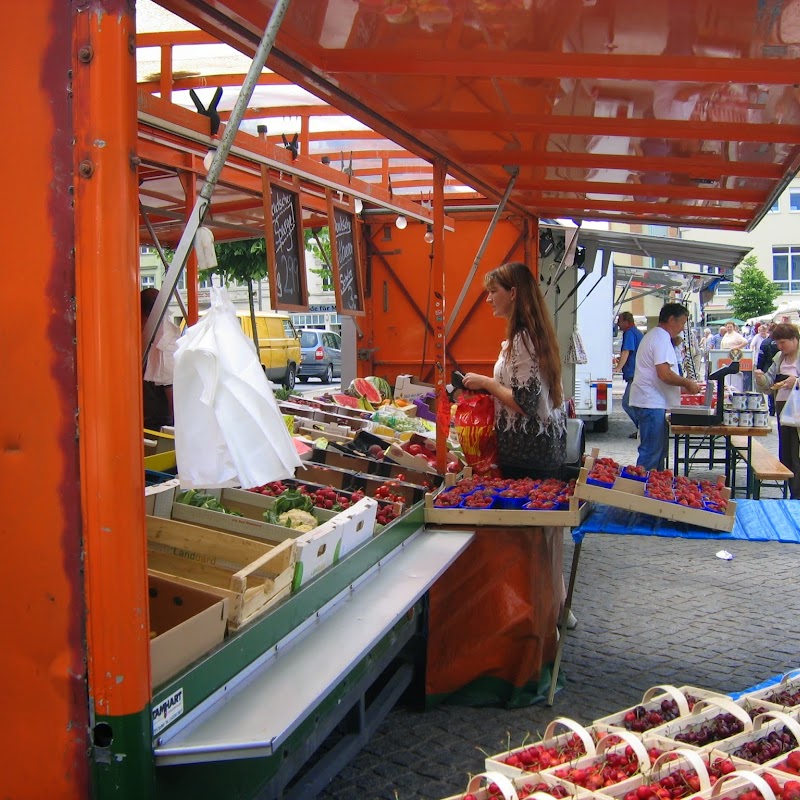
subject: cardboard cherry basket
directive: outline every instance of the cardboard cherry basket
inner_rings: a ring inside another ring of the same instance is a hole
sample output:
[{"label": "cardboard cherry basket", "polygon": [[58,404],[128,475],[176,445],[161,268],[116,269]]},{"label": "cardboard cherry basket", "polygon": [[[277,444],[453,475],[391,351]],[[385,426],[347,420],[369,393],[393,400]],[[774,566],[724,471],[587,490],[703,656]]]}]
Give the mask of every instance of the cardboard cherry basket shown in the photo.
[{"label": "cardboard cherry basket", "polygon": [[[742,769],[730,773],[717,781],[711,789],[694,795],[692,800],[737,800],[744,795],[755,790],[763,800],[793,800],[788,797],[784,798],[783,788],[791,781],[791,776],[782,776],[770,770],[759,773],[750,770]],[[778,787],[778,793],[776,794],[773,787]],[[771,775],[768,779],[767,774]]]},{"label": "cardboard cherry basket", "polygon": [[[602,790],[602,795],[615,800],[629,800],[630,793],[640,791],[642,786],[651,787],[654,793],[649,796],[654,800],[659,800],[655,793],[662,788],[677,797],[688,797],[700,791],[709,791],[714,783],[729,770],[744,769],[748,767],[747,763],[718,750],[713,750],[703,753],[687,748],[679,748],[673,751],[665,752],[654,761],[650,770],[613,786]],[[662,784],[655,788],[658,784],[672,776],[676,782],[669,786]],[[693,779],[687,778],[687,774],[694,774],[695,786],[688,782]],[[680,794],[675,794],[676,788]]]},{"label": "cardboard cherry basket", "polygon": [[712,691],[690,686],[677,687],[667,684],[652,686],[644,693],[641,703],[610,715],[595,720],[595,724],[609,727],[626,729],[641,734],[672,720],[664,718],[665,713],[677,713],[672,719],[686,716],[690,713],[696,701],[713,697],[724,696]]},{"label": "cardboard cherry basket", "polygon": [[[518,777],[525,773],[540,773],[552,767],[552,753],[546,752],[556,750],[561,761],[555,763],[566,763],[584,755],[594,756],[596,752],[595,739],[590,731],[575,721],[568,718],[560,717],[551,721],[545,730],[543,737],[539,740],[486,758],[485,769],[512,777]],[[559,728],[565,728],[565,732],[555,733]]]},{"label": "cardboard cherry basket", "polygon": [[568,786],[572,786],[594,792],[601,792],[606,788],[650,769],[652,761],[649,751],[654,747],[661,752],[676,748],[675,744],[662,739],[640,738],[628,731],[617,730],[609,735],[603,737],[597,745],[595,755],[587,755],[569,763],[560,765],[550,769],[545,773]]},{"label": "cardboard cherry basket", "polygon": [[[717,747],[721,741],[739,733],[752,731],[753,727],[752,716],[756,715],[755,707],[742,697],[738,702],[722,696],[698,700],[690,714],[653,729],[650,733],[675,740],[681,748],[687,744],[693,744],[701,750]],[[742,728],[727,734],[709,729],[717,725],[714,721],[724,714],[729,714],[736,718]],[[699,740],[686,739],[682,737],[695,735],[701,730],[706,731],[707,735],[701,735]],[[754,711],[751,717],[750,708]]]},{"label": "cardboard cherry basket", "polygon": [[768,687],[750,692],[742,696],[775,704],[785,710],[792,710],[800,707],[800,669],[795,669],[784,674],[779,683]]},{"label": "cardboard cherry basket", "polygon": [[[464,792],[448,797],[443,800],[494,800],[501,797],[505,800],[591,800],[592,794],[583,790],[571,791],[557,784],[546,783],[542,776],[530,773],[512,778],[501,773],[488,770],[471,777]],[[551,795],[547,788],[557,793]]]},{"label": "cardboard cherry basket", "polygon": [[[759,767],[772,767],[785,760],[789,752],[800,747],[800,712],[786,713],[779,710],[769,710],[754,717],[752,731],[732,737],[718,744],[718,749],[749,763],[748,769],[755,769]],[[785,733],[789,742],[779,742],[778,737]],[[770,756],[770,752],[779,748],[780,752]]]}]

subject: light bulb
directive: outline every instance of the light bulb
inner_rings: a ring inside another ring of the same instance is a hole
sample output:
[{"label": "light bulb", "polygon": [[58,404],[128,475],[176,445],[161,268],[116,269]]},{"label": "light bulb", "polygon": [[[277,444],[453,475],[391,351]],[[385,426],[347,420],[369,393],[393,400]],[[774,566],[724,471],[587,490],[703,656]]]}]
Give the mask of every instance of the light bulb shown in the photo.
[{"label": "light bulb", "polygon": [[207,172],[210,170],[213,160],[216,151],[212,149],[208,151],[203,160],[203,164]]},{"label": "light bulb", "polygon": [[356,214],[360,214],[363,209],[363,203],[360,198],[356,197],[354,200],[354,208]]},{"label": "light bulb", "polygon": [[406,228],[408,223],[406,217],[402,215],[398,215],[397,220],[396,218],[395,224],[397,228],[402,230]]},{"label": "light bulb", "polygon": [[424,235],[424,241],[429,244],[434,242],[434,236],[431,225],[428,225],[426,232]]}]

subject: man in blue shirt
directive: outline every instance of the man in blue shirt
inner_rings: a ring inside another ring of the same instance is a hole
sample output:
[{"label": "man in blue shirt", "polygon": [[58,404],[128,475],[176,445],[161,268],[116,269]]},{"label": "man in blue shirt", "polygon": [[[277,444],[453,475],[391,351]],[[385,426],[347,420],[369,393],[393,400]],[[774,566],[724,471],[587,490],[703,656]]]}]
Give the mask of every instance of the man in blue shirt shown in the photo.
[{"label": "man in blue shirt", "polygon": [[[635,409],[630,406],[630,392],[635,370],[636,358],[636,352],[643,337],[642,332],[637,329],[632,313],[626,311],[620,313],[617,320],[617,325],[623,333],[620,355],[617,366],[617,371],[621,372],[626,384],[622,400],[622,408],[638,429],[638,423]],[[637,432],[630,434],[628,438],[637,438]]]}]

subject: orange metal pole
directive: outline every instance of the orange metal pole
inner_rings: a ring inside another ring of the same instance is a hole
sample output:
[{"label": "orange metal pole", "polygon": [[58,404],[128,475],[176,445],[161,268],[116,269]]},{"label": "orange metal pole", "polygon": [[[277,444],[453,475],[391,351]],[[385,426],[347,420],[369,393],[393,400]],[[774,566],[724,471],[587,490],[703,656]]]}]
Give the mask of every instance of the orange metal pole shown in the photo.
[{"label": "orange metal pole", "polygon": [[447,439],[449,435],[450,417],[450,403],[446,389],[446,342],[444,301],[445,297],[444,221],[444,185],[446,174],[446,167],[440,160],[433,164],[433,231],[434,235],[432,280],[435,340],[435,363],[434,382],[437,398],[437,421],[436,432],[437,470],[443,475],[446,470]]},{"label": "orange metal pole", "polygon": [[[77,55],[73,76],[75,247],[78,391],[77,433],[80,444],[80,474],[82,499],[90,700],[95,720],[104,720],[102,731],[95,729],[95,750],[101,773],[125,773],[128,791],[144,785],[151,734],[149,721],[150,681],[146,540],[144,535],[142,417],[139,295],[137,165],[136,154],[135,31],[133,6],[125,0],[93,0],[74,4],[74,48]],[[105,759],[98,752],[109,750]]]}]

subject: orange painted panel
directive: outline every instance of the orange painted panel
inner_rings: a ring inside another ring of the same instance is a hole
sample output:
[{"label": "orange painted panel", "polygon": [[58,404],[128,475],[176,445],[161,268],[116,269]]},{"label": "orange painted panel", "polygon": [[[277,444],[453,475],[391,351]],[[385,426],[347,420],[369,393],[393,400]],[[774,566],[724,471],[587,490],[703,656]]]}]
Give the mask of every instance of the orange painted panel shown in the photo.
[{"label": "orange painted panel", "polygon": [[[426,326],[425,319],[433,320],[433,275],[430,245],[424,242],[425,226],[411,222],[402,232],[392,224],[388,225],[390,239],[385,239],[383,225],[371,224],[372,257],[368,256],[367,282],[372,294],[365,338],[359,341],[359,348],[375,348],[372,365],[362,364],[360,371],[388,377],[391,383],[397,374],[410,373],[432,382],[436,351],[433,325]],[[519,225],[504,219],[498,224],[482,258],[447,340],[447,380],[451,369],[487,372],[494,365],[504,334],[504,322],[493,316],[485,300],[482,282],[485,273],[507,260],[524,260]],[[445,322],[449,320],[464,283],[471,269],[489,224],[487,219],[458,221],[457,232],[444,234]]]},{"label": "orange painted panel", "polygon": [[0,682],[3,688],[3,795],[23,800],[46,797],[83,800],[89,796],[87,748],[88,710],[85,668],[84,603],[81,557],[81,520],[77,423],[74,286],[72,251],[74,243],[70,189],[72,165],[71,120],[66,77],[71,66],[70,5],[59,0],[43,0],[33,3],[14,3],[4,16],[3,63],[13,66],[13,79],[4,82],[4,103],[20,112],[15,137],[24,140],[5,161],[1,219],[7,298],[0,320],[0,339],[3,343],[3,386],[0,425],[0,479],[7,495],[0,521],[3,554],[0,560],[0,582],[4,588],[4,655],[0,662]]}]

